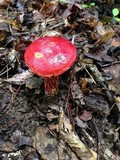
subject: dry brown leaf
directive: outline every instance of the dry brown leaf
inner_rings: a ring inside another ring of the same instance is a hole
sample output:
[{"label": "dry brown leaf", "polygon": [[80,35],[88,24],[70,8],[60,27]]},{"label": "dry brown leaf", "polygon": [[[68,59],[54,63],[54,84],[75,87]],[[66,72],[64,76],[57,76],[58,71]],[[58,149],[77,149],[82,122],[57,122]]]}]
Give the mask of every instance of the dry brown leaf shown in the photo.
[{"label": "dry brown leaf", "polygon": [[47,113],[46,117],[48,117],[46,118],[50,120],[48,121],[51,121],[58,118],[58,115],[56,115],[52,113]]},{"label": "dry brown leaf", "polygon": [[26,71],[25,71],[21,73],[17,74],[12,77],[8,79],[4,79],[3,81],[8,82],[13,84],[22,85],[26,83],[26,79],[27,79],[33,76],[33,73],[28,70]]},{"label": "dry brown leaf", "polygon": [[7,33],[8,32],[3,31],[5,30],[0,30],[0,42],[6,39]]},{"label": "dry brown leaf", "polygon": [[88,84],[87,80],[83,79],[82,81],[81,88],[83,92],[84,93],[88,91],[87,84]]},{"label": "dry brown leaf", "polygon": [[[57,131],[58,126],[56,125],[52,125],[48,127],[50,128],[48,129],[47,127],[41,127],[37,128],[37,129],[34,136],[33,137],[33,146],[38,153],[39,153],[42,160],[56,160],[60,159],[61,160],[65,160],[67,156],[69,158],[67,159],[78,160],[77,156],[76,155],[69,147],[65,145],[65,142],[60,139],[58,142],[58,136],[56,139],[56,136],[52,136],[52,132],[51,131],[54,130],[56,129]],[[52,130],[50,131],[49,129],[50,129]]]},{"label": "dry brown leaf", "polygon": [[105,25],[105,27],[102,22],[98,22],[95,28],[95,31],[91,33],[95,34],[94,35],[94,40],[96,38],[97,39],[97,43],[101,44],[107,41],[115,35],[115,33],[113,29],[109,26]]},{"label": "dry brown leaf", "polygon": [[120,37],[119,36],[117,37],[118,36],[114,37],[111,43],[111,46],[118,47],[116,46],[120,46]]},{"label": "dry brown leaf", "polygon": [[58,37],[63,35],[59,32],[54,30],[49,30],[44,32],[43,33],[43,37],[48,36],[58,36]]},{"label": "dry brown leaf", "polygon": [[120,97],[114,97],[115,101],[119,111],[120,113]]},{"label": "dry brown leaf", "polygon": [[53,125],[48,125],[48,126],[51,131],[56,130],[58,131],[58,124],[51,124]]},{"label": "dry brown leaf", "polygon": [[120,78],[120,64],[116,64],[105,68],[103,68],[103,70],[105,74],[110,76],[114,79]]},{"label": "dry brown leaf", "polygon": [[120,78],[117,79],[112,81],[108,81],[108,87],[112,92],[113,90],[116,94],[120,94]]},{"label": "dry brown leaf", "polygon": [[7,8],[11,1],[12,0],[0,0],[0,9],[3,8]]},{"label": "dry brown leaf", "polygon": [[12,28],[18,31],[22,29],[20,29],[21,25],[20,27],[20,23],[17,22],[17,21],[7,17],[8,18],[5,18],[1,16],[0,17],[0,22],[3,23],[9,24],[13,27]]},{"label": "dry brown leaf", "polygon": [[46,127],[40,127],[38,128],[37,129],[35,135],[33,137],[33,147],[37,150],[41,157],[41,159],[47,160],[54,159],[58,160],[58,150],[56,146],[58,145],[58,143],[55,137],[52,137],[48,128]]},{"label": "dry brown leaf", "polygon": [[[68,144],[77,155],[77,156],[83,160],[97,160],[97,153],[91,149],[80,140],[78,136],[73,130],[72,126],[69,120],[65,115],[62,108],[61,108],[59,124],[59,131],[62,139],[66,141],[67,144],[68,142]],[[107,160],[116,160],[115,156],[108,148],[106,149],[105,149],[103,157],[105,157],[102,159]]]},{"label": "dry brown leaf", "polygon": [[83,160],[97,160],[97,153],[91,149],[82,142],[77,135],[73,130],[72,126],[68,118],[67,119],[62,109],[61,107],[61,110],[59,124],[59,131],[61,136],[68,144],[74,151],[77,155],[77,156]]},{"label": "dry brown leaf", "polygon": [[[90,110],[95,111],[96,111],[102,114],[102,113],[107,114],[109,113],[109,105],[107,101],[104,96],[105,95],[94,93],[92,93],[86,96],[84,96],[85,106],[87,106]],[[90,115],[90,118],[88,115],[88,119],[91,118],[92,115]],[[86,116],[82,116],[82,119],[84,117],[85,120],[85,117]]]},{"label": "dry brown leaf", "polygon": [[74,98],[76,102],[79,106],[79,104],[83,104],[84,106],[83,95],[82,91],[79,86],[80,85],[78,85],[76,80],[74,80],[71,85],[71,93],[73,100]]},{"label": "dry brown leaf", "polygon": [[101,74],[101,73],[95,65],[88,65],[90,72],[91,72],[90,77],[92,78],[93,76],[93,80],[94,79],[96,83],[100,83],[104,82],[104,80]]},{"label": "dry brown leaf", "polygon": [[104,152],[104,158],[107,160],[118,160],[115,158],[115,154],[114,156],[113,153],[108,149],[107,148]]}]

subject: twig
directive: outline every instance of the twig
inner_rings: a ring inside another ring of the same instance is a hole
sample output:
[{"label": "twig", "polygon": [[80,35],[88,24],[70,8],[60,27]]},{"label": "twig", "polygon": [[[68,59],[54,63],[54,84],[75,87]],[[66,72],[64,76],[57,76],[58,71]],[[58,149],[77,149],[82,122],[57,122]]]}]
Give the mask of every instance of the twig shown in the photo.
[{"label": "twig", "polygon": [[[9,30],[12,36],[13,36],[13,32],[10,24],[8,24]],[[7,11],[7,16],[9,19],[9,13],[8,12],[9,6],[8,4]]]},{"label": "twig", "polygon": [[66,100],[66,105],[65,105],[67,110],[68,116],[72,124],[74,130],[75,126],[75,123],[72,115],[72,111],[71,107],[72,107],[69,102],[71,89],[72,79],[71,77],[70,85],[69,86],[67,95]]},{"label": "twig", "polygon": [[5,107],[3,109],[5,113],[7,108],[8,108],[9,110],[14,101],[21,87],[22,86],[20,86],[13,97],[12,98],[11,103],[10,103]]},{"label": "twig", "polygon": [[1,73],[0,72],[0,76],[4,75],[7,71],[8,74],[8,71],[12,69],[12,67],[9,68],[6,66],[8,69]]},{"label": "twig", "polygon": [[95,85],[96,83],[93,77],[89,72],[85,66],[85,70],[88,74],[94,83]]},{"label": "twig", "polygon": [[101,137],[99,133],[100,133],[98,130],[98,128],[94,119],[92,121],[94,125],[96,131],[97,145],[97,153],[98,157],[97,155],[97,160],[100,160],[100,148],[99,150],[100,143],[100,138],[101,140],[100,136]]},{"label": "twig", "polygon": [[53,29],[60,26],[64,24],[65,23],[61,22],[49,28],[52,29]]}]

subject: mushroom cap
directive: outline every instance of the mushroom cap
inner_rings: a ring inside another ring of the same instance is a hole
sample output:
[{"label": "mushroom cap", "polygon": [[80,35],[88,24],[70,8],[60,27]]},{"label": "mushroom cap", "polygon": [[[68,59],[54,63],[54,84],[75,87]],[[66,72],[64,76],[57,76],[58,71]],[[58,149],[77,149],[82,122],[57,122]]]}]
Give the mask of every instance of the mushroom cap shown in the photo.
[{"label": "mushroom cap", "polygon": [[31,43],[26,50],[25,55],[25,59],[26,63],[28,66],[34,73],[43,77],[46,77],[57,76],[63,73],[69,69],[72,66],[76,59],[77,54],[76,53],[76,49],[74,45],[71,42],[64,38],[60,37],[43,37],[41,38],[40,38]]}]

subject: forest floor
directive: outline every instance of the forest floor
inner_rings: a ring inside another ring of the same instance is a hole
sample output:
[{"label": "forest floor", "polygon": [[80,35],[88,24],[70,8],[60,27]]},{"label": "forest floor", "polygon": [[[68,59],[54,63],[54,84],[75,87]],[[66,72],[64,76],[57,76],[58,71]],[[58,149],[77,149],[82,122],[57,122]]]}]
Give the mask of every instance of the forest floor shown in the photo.
[{"label": "forest floor", "polygon": [[[86,160],[120,160],[120,143],[119,139],[120,121],[119,115],[120,107],[120,1],[108,3],[96,0],[92,2],[88,1],[72,0],[55,0],[49,1],[29,0],[0,0],[0,159],[3,160]],[[66,38],[74,44],[77,50],[77,58],[75,64],[67,71],[59,77],[59,91],[57,95],[53,96],[49,96],[45,95],[43,78],[31,72],[25,62],[24,55],[26,49],[34,40],[45,36],[60,36]]]}]

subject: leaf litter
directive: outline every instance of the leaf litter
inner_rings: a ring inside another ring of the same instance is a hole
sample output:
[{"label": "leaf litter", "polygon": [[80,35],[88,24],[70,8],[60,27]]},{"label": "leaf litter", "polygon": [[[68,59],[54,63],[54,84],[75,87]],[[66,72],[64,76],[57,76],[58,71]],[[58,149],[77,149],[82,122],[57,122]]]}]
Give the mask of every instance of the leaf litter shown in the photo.
[{"label": "leaf litter", "polygon": [[[29,0],[5,1],[0,0],[0,5],[0,90],[0,160],[10,159],[41,160],[47,159],[64,160],[70,159],[71,160],[119,160],[120,156],[119,150],[120,146],[119,140],[120,108],[120,52],[120,41],[119,22],[115,21],[112,16],[112,9],[116,5],[119,9],[120,1],[92,1],[96,3],[92,7],[89,1],[68,0],[48,1]],[[64,37],[71,41],[77,47],[77,60],[73,67],[62,75],[60,77],[59,94],[53,97],[46,96],[44,90],[43,79],[37,75],[33,74],[28,68],[24,60],[24,52],[29,44],[40,37],[46,36],[59,36]],[[84,4],[88,7],[84,9]]]}]

